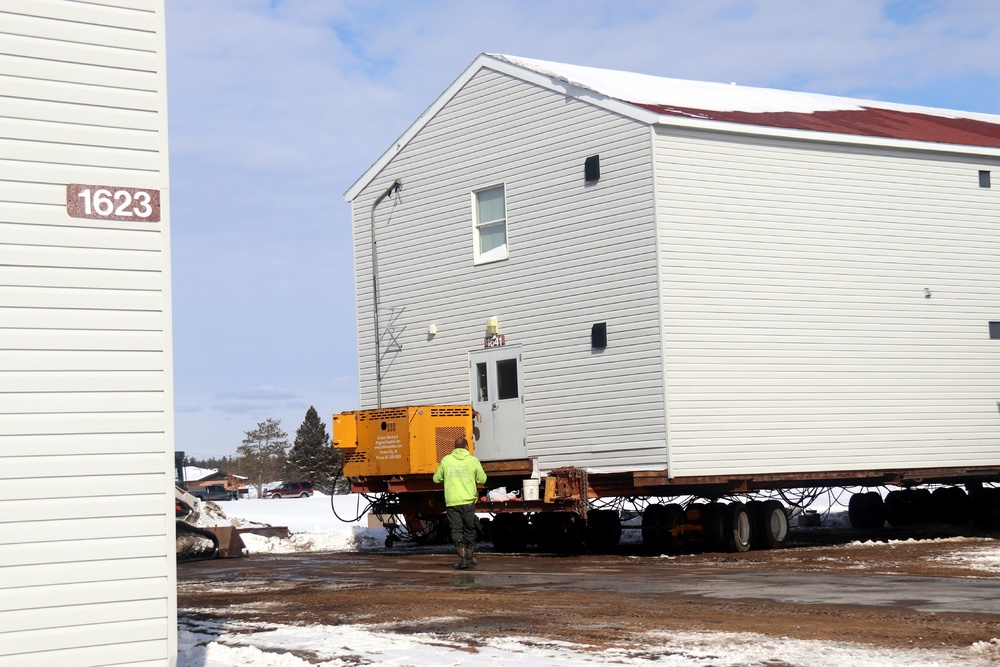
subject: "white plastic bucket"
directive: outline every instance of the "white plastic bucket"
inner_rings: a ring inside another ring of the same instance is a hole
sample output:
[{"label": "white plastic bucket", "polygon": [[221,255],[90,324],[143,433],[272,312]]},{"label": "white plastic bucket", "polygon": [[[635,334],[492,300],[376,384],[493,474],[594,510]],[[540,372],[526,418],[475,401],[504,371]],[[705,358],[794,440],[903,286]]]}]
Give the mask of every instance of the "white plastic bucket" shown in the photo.
[{"label": "white plastic bucket", "polygon": [[523,482],[523,486],[522,499],[525,501],[537,501],[539,498],[539,479],[525,479]]}]

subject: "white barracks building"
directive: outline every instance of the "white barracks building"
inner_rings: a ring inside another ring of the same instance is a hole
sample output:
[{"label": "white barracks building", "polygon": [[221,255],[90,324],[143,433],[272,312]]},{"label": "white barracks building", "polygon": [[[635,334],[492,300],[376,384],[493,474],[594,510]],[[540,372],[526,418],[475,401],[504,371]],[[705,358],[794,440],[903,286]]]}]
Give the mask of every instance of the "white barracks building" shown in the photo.
[{"label": "white barracks building", "polygon": [[0,0],[0,665],[174,665],[176,660],[176,628],[168,179],[163,0]]},{"label": "white barracks building", "polygon": [[644,471],[664,480],[777,479],[803,482],[872,471],[996,472],[1000,450],[1000,116],[649,76],[496,55],[480,55],[345,194],[353,209],[362,408],[471,402],[483,417],[475,453],[486,461],[533,459],[542,471],[568,465],[621,474]]}]

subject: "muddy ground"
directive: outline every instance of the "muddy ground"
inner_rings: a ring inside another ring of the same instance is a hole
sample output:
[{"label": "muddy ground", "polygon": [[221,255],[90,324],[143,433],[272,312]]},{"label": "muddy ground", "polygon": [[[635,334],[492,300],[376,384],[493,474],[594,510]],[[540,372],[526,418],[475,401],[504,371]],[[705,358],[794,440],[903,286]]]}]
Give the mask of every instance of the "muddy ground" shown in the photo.
[{"label": "muddy ground", "polygon": [[[180,613],[280,623],[325,624],[379,624],[403,632],[469,633],[474,637],[517,635],[562,640],[597,647],[624,646],[632,633],[673,630],[751,632],[780,637],[858,642],[883,647],[963,647],[1000,637],[1000,544],[994,535],[876,544],[827,533],[819,537],[797,536],[799,546],[775,551],[755,551],[739,554],[692,554],[672,557],[648,555],[636,547],[611,555],[498,554],[484,549],[474,570],[455,571],[455,557],[444,548],[398,547],[388,551],[260,556],[182,564],[178,569],[178,597]],[[977,569],[971,564],[993,558],[993,569]],[[961,554],[972,555],[971,561],[955,560]]]}]

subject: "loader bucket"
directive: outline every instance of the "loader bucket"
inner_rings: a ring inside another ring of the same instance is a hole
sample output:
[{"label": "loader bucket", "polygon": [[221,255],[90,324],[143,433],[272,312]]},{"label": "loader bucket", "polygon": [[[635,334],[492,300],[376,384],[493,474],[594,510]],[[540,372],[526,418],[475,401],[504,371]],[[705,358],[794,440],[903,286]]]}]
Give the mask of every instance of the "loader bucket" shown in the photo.
[{"label": "loader bucket", "polygon": [[215,526],[213,527],[203,527],[207,530],[213,533],[218,539],[218,558],[233,558],[242,557],[245,546],[239,533],[235,527],[231,526]]}]

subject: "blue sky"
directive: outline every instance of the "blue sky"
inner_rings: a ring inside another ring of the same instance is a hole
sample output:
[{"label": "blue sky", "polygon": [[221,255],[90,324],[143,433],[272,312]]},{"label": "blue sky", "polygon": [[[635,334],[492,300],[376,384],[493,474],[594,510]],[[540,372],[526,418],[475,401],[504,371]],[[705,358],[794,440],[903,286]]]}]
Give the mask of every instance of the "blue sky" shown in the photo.
[{"label": "blue sky", "polygon": [[169,0],[166,4],[171,185],[176,447],[198,457],[232,455],[248,430],[267,417],[279,419],[291,438],[311,404],[329,425],[330,414],[358,407],[350,210],[342,194],[482,51],[673,77],[849,96],[1000,114],[1000,3],[995,0],[840,0],[825,2],[786,0],[497,1]]}]

